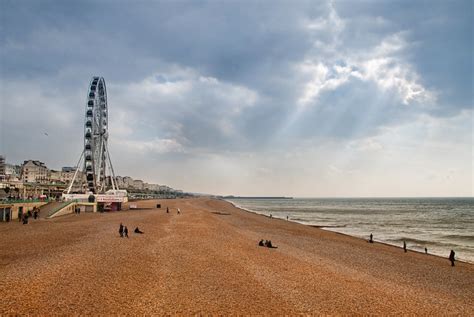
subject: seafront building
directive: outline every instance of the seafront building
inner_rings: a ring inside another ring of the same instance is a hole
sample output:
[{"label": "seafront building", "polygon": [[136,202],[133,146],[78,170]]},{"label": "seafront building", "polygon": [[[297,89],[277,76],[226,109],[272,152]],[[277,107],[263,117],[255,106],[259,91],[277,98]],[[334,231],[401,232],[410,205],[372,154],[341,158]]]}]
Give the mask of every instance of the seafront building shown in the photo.
[{"label": "seafront building", "polygon": [[140,190],[144,189],[144,184],[142,180],[134,180],[133,183],[132,188]]},{"label": "seafront building", "polygon": [[61,180],[61,171],[51,170],[50,170],[49,174],[49,178],[51,183],[62,183]]},{"label": "seafront building", "polygon": [[[74,177],[75,172],[76,173],[75,169],[64,168],[63,167],[61,171],[51,170],[50,171],[49,181],[53,184],[64,184],[69,185],[72,180]],[[85,174],[81,171],[77,171],[75,182],[73,186],[80,186],[81,183],[85,182]]]},{"label": "seafront building", "polygon": [[5,176],[4,180],[7,181],[20,181],[22,167],[23,166],[6,163],[5,166]]},{"label": "seafront building", "polygon": [[[16,219],[21,213],[46,204],[49,201],[61,200],[63,194],[67,189],[76,173],[75,181],[71,189],[71,193],[83,193],[87,191],[86,184],[86,176],[84,172],[79,170],[77,172],[75,167],[63,167],[59,170],[49,169],[46,164],[38,160],[29,159],[24,161],[21,165],[7,163],[4,155],[0,155],[0,210],[0,221],[6,221]],[[172,198],[186,196],[183,192],[165,185],[151,184],[138,179],[134,179],[129,176],[116,176],[115,183],[119,189],[125,189],[130,192],[129,197],[137,199],[146,198]],[[107,181],[109,187],[111,187],[111,180],[109,175]]]},{"label": "seafront building", "polygon": [[48,176],[49,170],[43,162],[36,160],[30,160],[24,161],[22,167],[21,178],[22,182],[27,183],[37,183],[44,184],[49,182]]},{"label": "seafront building", "polygon": [[130,177],[128,176],[124,176],[126,177],[123,177],[123,188],[132,188],[134,183],[133,184],[134,180]]},{"label": "seafront building", "polygon": [[[19,184],[25,184],[27,187],[43,185],[69,185],[73,178],[77,168],[68,166],[60,168],[62,170],[49,169],[46,164],[38,160],[29,159],[24,161],[22,165],[18,165],[6,163],[5,156],[0,155],[0,181],[4,183],[6,182],[11,183],[15,187],[19,187]],[[165,185],[149,183],[139,179],[134,179],[129,176],[115,176],[115,184],[121,189],[129,189],[138,192],[142,191],[167,192],[182,192]],[[86,177],[85,173],[79,170],[77,173],[74,187],[79,187],[81,183],[85,182]],[[110,176],[107,182],[111,185]]]},{"label": "seafront building", "polygon": [[[67,167],[62,169],[61,171],[51,170],[41,161],[32,159],[24,161],[22,165],[10,164],[5,162],[5,156],[2,156],[2,176],[0,182],[0,200],[37,199],[56,198],[60,196],[72,179],[75,170]],[[81,185],[80,180],[84,178],[83,174],[78,172],[79,176],[75,178],[79,181],[73,185],[74,190],[81,190]]]}]

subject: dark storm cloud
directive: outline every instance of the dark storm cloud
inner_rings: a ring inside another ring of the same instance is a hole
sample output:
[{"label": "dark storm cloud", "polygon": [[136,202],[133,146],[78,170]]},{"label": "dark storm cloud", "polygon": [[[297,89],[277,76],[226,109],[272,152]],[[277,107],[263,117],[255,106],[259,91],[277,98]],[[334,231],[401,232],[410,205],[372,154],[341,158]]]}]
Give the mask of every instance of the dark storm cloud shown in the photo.
[{"label": "dark storm cloud", "polygon": [[[300,59],[310,44],[299,24],[300,18],[315,10],[307,2],[296,5],[269,3],[251,4],[210,2],[197,4],[181,2],[141,2],[101,1],[73,3],[65,2],[17,2],[3,3],[8,13],[4,22],[6,36],[3,42],[9,49],[3,52],[10,75],[22,75],[26,71],[33,75],[44,75],[46,71],[57,72],[72,65],[89,65],[111,73],[117,80],[129,80],[138,76],[148,75],[151,67],[157,67],[159,61],[189,66],[222,79],[250,79],[255,68],[265,67],[266,63]],[[33,60],[37,63],[37,67],[22,67],[24,62]],[[145,60],[149,65],[142,65],[135,60]],[[120,71],[114,72],[119,64]]]}]

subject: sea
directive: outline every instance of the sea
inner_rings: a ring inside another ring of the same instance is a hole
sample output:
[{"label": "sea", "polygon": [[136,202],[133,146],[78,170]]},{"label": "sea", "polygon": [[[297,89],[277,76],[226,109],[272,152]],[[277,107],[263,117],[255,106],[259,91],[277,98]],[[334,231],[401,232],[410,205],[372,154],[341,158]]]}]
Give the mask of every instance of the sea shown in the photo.
[{"label": "sea", "polygon": [[320,227],[325,230],[337,232],[368,240],[371,233],[375,242],[381,242],[401,247],[405,241],[409,250],[424,252],[427,247],[428,253],[448,258],[451,249],[455,251],[458,260],[474,263],[474,198],[293,198],[289,199],[273,198],[231,198],[226,200],[238,207],[254,213],[285,219],[307,225]]}]

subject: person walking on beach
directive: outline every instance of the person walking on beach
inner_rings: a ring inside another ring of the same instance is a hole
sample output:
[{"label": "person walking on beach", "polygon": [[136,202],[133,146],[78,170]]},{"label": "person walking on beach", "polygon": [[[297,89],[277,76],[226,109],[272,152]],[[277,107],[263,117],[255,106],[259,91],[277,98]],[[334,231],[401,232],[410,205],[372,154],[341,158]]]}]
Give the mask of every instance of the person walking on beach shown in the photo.
[{"label": "person walking on beach", "polygon": [[407,251],[406,243],[404,240],[403,242],[403,249],[406,254]]},{"label": "person walking on beach", "polygon": [[128,238],[128,229],[125,225],[124,230],[124,236]]},{"label": "person walking on beach", "polygon": [[373,235],[371,232],[370,236],[369,243],[373,243]]},{"label": "person walking on beach", "polygon": [[169,208],[167,206],[166,211],[166,213],[169,213]]},{"label": "person walking on beach", "polygon": [[119,230],[120,237],[123,237],[124,229],[124,227],[122,223],[120,223]]},{"label": "person walking on beach", "polygon": [[451,262],[451,266],[455,266],[454,262],[455,260],[455,253],[452,249],[450,252],[449,259]]},{"label": "person walking on beach", "polygon": [[428,254],[428,250],[425,246],[425,254]]},{"label": "person walking on beach", "polygon": [[177,208],[177,214],[180,214],[180,208]]}]

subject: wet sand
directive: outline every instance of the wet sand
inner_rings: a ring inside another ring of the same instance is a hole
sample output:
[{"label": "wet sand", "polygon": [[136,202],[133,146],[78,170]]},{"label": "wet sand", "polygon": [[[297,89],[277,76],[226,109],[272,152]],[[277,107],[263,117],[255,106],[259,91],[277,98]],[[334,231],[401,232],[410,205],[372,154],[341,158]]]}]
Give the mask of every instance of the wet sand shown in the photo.
[{"label": "wet sand", "polygon": [[[1,296],[0,315],[18,314],[22,315],[121,314],[127,315],[194,314],[225,314],[280,315],[311,314],[444,315],[449,314],[474,315],[474,265],[460,262],[453,268],[447,259],[414,252],[404,253],[402,249],[377,243],[370,244],[362,240],[283,220],[270,218],[242,211],[223,201],[199,198],[182,200],[145,201],[133,203],[145,209],[111,213],[70,215],[48,220],[41,219],[24,226],[19,223],[0,223],[0,292]],[[128,226],[130,238],[120,238],[117,231],[120,222]],[[270,239],[277,249],[269,249],[256,245],[260,239]],[[142,235],[132,233],[136,225],[146,233]],[[162,204],[162,209],[153,209],[157,202]],[[165,213],[167,205],[171,209],[169,214]],[[182,209],[178,216],[175,207]]]}]

